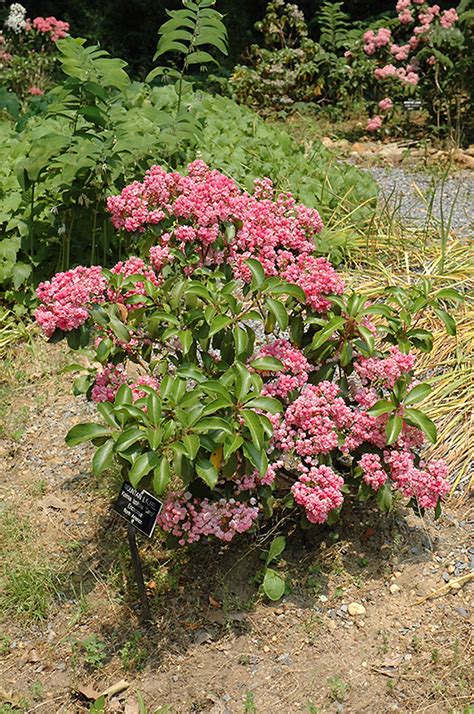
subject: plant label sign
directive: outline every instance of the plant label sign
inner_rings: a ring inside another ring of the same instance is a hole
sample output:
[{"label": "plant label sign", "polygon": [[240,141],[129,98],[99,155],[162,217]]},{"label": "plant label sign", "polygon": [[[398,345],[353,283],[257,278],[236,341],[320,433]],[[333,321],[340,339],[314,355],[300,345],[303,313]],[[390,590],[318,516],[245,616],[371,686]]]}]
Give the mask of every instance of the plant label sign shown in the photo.
[{"label": "plant label sign", "polygon": [[161,501],[151,494],[144,490],[140,491],[132,487],[130,483],[124,482],[117,500],[113,507],[114,511],[137,530],[148,537],[152,537],[156,524],[156,519],[163,505]]},{"label": "plant label sign", "polygon": [[409,111],[413,111],[420,110],[422,107],[422,102],[419,100],[407,100],[403,102],[403,103],[405,110]]}]

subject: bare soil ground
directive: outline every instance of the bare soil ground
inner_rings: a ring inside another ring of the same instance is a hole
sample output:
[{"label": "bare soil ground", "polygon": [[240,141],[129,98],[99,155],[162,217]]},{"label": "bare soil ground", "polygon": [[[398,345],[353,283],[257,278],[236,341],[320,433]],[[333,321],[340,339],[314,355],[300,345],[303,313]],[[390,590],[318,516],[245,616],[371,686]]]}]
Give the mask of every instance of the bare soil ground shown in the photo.
[{"label": "bare soil ground", "polygon": [[[44,345],[38,340],[5,357],[0,378],[0,542],[0,712],[72,713],[89,711],[97,694],[120,682],[123,689],[108,697],[105,712],[191,714],[239,714],[428,712],[432,714],[472,712],[472,581],[468,577],[474,556],[472,529],[474,518],[467,496],[449,501],[439,522],[416,518],[400,507],[388,520],[375,513],[350,509],[337,529],[319,529],[303,538],[295,531],[278,566],[290,584],[290,591],[280,603],[269,603],[261,598],[253,578],[270,535],[262,533],[226,547],[205,545],[181,552],[167,550],[159,537],[140,543],[154,620],[145,626],[140,621],[124,526],[110,511],[120,483],[115,476],[97,481],[90,473],[90,449],[86,446],[66,449],[63,436],[73,424],[93,417],[92,405],[70,396],[70,376],[61,372],[63,347]],[[363,606],[364,614],[351,616],[353,602]],[[140,693],[147,707],[139,708]]]}]

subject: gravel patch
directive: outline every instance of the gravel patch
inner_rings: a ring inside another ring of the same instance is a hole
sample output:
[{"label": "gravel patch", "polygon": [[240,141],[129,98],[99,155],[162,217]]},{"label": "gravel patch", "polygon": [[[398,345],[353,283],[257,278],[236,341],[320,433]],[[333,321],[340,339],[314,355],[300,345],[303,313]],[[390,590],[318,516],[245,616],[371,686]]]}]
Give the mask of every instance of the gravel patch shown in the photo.
[{"label": "gravel patch", "polygon": [[[440,225],[442,213],[446,225],[451,214],[451,230],[459,237],[472,237],[474,223],[472,207],[474,203],[474,172],[463,171],[445,179],[421,172],[411,172],[399,167],[372,167],[367,169],[375,179],[380,189],[380,206],[387,205],[389,211],[403,223],[425,227],[435,227]],[[423,200],[416,188],[424,195]]]}]

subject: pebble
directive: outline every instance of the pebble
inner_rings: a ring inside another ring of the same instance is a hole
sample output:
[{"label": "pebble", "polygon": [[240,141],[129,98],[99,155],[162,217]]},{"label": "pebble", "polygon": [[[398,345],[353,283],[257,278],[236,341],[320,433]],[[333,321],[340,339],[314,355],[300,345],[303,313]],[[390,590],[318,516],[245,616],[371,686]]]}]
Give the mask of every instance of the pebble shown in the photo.
[{"label": "pebble", "polygon": [[401,589],[397,584],[393,583],[394,584],[391,584],[389,588],[390,592],[390,593],[394,595],[399,593]]},{"label": "pebble", "polygon": [[366,614],[366,609],[362,604],[355,602],[351,602],[347,608],[347,610],[350,616],[355,617],[360,616]]},{"label": "pebble", "polygon": [[458,607],[457,609],[456,607],[456,611],[460,616],[464,617],[468,617],[469,615],[468,611],[463,607]]}]

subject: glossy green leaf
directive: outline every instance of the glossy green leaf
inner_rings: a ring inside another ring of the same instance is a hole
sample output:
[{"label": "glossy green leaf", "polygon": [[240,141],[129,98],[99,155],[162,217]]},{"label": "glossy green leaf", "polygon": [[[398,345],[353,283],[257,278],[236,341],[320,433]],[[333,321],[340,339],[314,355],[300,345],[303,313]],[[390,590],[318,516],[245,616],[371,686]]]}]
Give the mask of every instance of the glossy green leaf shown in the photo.
[{"label": "glossy green leaf", "polygon": [[149,451],[138,456],[129,472],[128,477],[130,482],[135,489],[141,480],[152,470],[156,467],[159,461],[159,457],[155,452]]},{"label": "glossy green leaf", "polygon": [[104,444],[97,448],[92,460],[92,470],[95,475],[100,475],[105,470],[111,467],[113,459],[114,445],[115,445],[113,439],[109,439]]},{"label": "glossy green leaf", "polygon": [[196,471],[199,477],[212,489],[216,486],[218,479],[218,472],[212,464],[208,459],[199,459],[196,464]]},{"label": "glossy green leaf", "polygon": [[110,428],[108,427],[93,423],[81,423],[71,428],[65,438],[66,442],[68,446],[73,446],[101,437],[110,436]]},{"label": "glossy green leaf", "polygon": [[415,404],[425,399],[432,391],[432,387],[427,383],[422,383],[415,386],[407,395],[404,400],[405,405]]},{"label": "glossy green leaf", "polygon": [[393,414],[389,419],[386,426],[387,445],[390,445],[396,442],[401,432],[403,425],[403,419],[397,414]]},{"label": "glossy green leaf", "polygon": [[281,361],[274,357],[268,356],[263,356],[265,357],[260,357],[250,362],[250,366],[254,369],[264,371],[276,372],[280,371],[284,369],[284,365]]},{"label": "glossy green leaf", "polygon": [[165,491],[170,481],[170,467],[169,462],[167,458],[163,456],[160,460],[158,464],[154,469],[153,474],[153,478],[152,482],[155,493],[159,496]]},{"label": "glossy green leaf", "polygon": [[437,439],[437,431],[435,423],[421,411],[417,409],[407,408],[404,412],[404,418],[407,423],[420,429],[423,431],[431,443],[436,443]]}]

